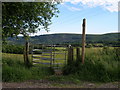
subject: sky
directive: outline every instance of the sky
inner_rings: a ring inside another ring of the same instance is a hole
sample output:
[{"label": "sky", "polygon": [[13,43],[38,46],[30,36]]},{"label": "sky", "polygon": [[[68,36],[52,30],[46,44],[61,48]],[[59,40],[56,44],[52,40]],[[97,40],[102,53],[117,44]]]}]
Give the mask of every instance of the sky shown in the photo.
[{"label": "sky", "polygon": [[84,17],[86,20],[86,34],[102,34],[114,32],[118,32],[118,1],[120,0],[64,0],[59,6],[58,4],[58,8],[60,12],[57,18],[55,17],[52,18],[52,24],[49,26],[50,30],[49,32],[44,31],[46,30],[41,30],[41,31],[33,35],[53,34],[56,33],[70,33],[81,34],[82,32],[82,25]]}]

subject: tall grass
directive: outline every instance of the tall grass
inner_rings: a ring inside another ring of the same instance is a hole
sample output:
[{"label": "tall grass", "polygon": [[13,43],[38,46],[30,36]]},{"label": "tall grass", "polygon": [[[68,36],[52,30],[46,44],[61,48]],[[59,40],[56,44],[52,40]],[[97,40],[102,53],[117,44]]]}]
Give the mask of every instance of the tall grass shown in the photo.
[{"label": "tall grass", "polygon": [[23,59],[22,55],[8,54],[3,54],[3,58],[2,61],[3,59],[2,66],[3,66],[2,71],[2,80],[5,82],[17,82],[21,81],[30,80],[35,79],[33,80],[37,79],[35,80],[46,78],[44,77],[48,75],[52,75],[52,73],[53,73],[51,69],[46,67],[47,68],[43,68],[39,66],[40,67],[33,67],[29,68],[25,67],[23,60]]},{"label": "tall grass", "polygon": [[[2,64],[3,68],[2,76],[3,76],[2,78],[4,82],[12,82],[28,80],[36,79],[37,80],[46,78],[46,79],[54,81],[73,81],[77,82],[81,80],[87,81],[91,81],[104,82],[119,81],[120,79],[120,77],[117,76],[120,74],[120,68],[118,68],[118,65],[120,61],[120,49],[118,48],[110,48],[106,47],[104,48],[99,48],[101,49],[95,48],[87,48],[86,51],[85,60],[85,64],[81,64],[81,62],[75,62],[78,61],[82,61],[80,60],[73,60],[73,63],[70,65],[66,65],[63,69],[64,72],[62,73],[65,75],[57,77],[53,75],[53,70],[49,68],[45,67],[42,68],[41,66],[31,67],[29,68],[25,67],[23,60],[23,55],[17,54],[3,54]],[[58,56],[61,57],[63,56]]]},{"label": "tall grass", "polygon": [[76,78],[78,78],[80,80],[93,81],[108,82],[112,81],[116,81],[120,80],[120,78],[118,77],[120,70],[118,67],[119,62],[120,58],[116,55],[119,53],[120,53],[118,50],[120,49],[104,48],[97,51],[98,52],[94,51],[93,52],[91,51],[93,53],[87,53],[85,57],[85,64],[83,64],[76,62],[77,61],[81,61],[79,60],[74,61],[76,60],[74,60],[72,64],[70,65],[66,65],[64,68],[64,75],[66,75],[71,74],[76,76]]}]

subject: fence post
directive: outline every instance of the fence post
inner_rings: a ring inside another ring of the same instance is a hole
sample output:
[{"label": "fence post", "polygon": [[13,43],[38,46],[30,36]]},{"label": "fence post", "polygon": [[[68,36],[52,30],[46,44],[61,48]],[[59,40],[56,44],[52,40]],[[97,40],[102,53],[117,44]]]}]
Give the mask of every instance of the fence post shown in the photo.
[{"label": "fence post", "polygon": [[78,46],[76,49],[76,59],[77,61],[75,62],[79,63],[80,61],[80,48]]},{"label": "fence post", "polygon": [[30,63],[29,58],[29,43],[30,42],[26,41],[24,51],[24,61],[27,66],[29,66]]},{"label": "fence post", "polygon": [[73,48],[70,46],[68,49],[68,65],[72,64],[73,60]]},{"label": "fence post", "polygon": [[84,64],[85,52],[85,35],[86,23],[86,19],[83,19],[83,24],[82,25],[83,29],[82,36],[82,64]]}]

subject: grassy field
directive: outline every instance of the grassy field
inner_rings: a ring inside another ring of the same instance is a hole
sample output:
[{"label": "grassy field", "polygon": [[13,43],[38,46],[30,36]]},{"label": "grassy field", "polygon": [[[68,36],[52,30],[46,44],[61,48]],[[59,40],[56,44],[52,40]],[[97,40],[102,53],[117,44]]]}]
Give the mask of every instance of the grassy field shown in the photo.
[{"label": "grassy field", "polygon": [[[81,63],[78,65],[76,64],[76,60],[74,57],[74,61],[72,65],[72,66],[65,65],[63,69],[64,72],[62,76],[55,76],[53,70],[47,67],[39,65],[30,67],[30,68],[25,67],[24,63],[23,56],[22,54],[13,54],[3,53],[2,56],[2,60],[3,70],[2,74],[3,76],[2,78],[4,82],[16,82],[28,80],[35,80],[46,79],[52,81],[71,81],[77,83],[82,82],[80,81],[85,81],[102,82],[107,82],[118,81],[120,80],[118,76],[119,74],[120,69],[118,68],[119,58],[119,53],[118,49],[110,48],[86,48],[85,63],[83,66]],[[57,55],[57,58],[61,58],[64,56],[60,55]],[[29,55],[30,59],[32,62],[31,54],[30,56]],[[62,48],[57,48],[60,49]],[[75,48],[74,51],[75,53]],[[60,62],[63,63],[65,62]],[[45,62],[44,60],[43,62]],[[58,60],[57,62],[59,62]]]}]

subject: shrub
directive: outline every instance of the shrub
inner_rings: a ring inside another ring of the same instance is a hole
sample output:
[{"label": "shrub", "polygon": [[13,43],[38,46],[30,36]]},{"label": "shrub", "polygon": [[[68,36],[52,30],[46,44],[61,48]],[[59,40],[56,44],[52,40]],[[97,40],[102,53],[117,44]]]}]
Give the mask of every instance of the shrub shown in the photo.
[{"label": "shrub", "polygon": [[24,46],[16,45],[3,45],[2,48],[2,52],[4,53],[8,53],[19,54],[23,54],[23,50]]}]

